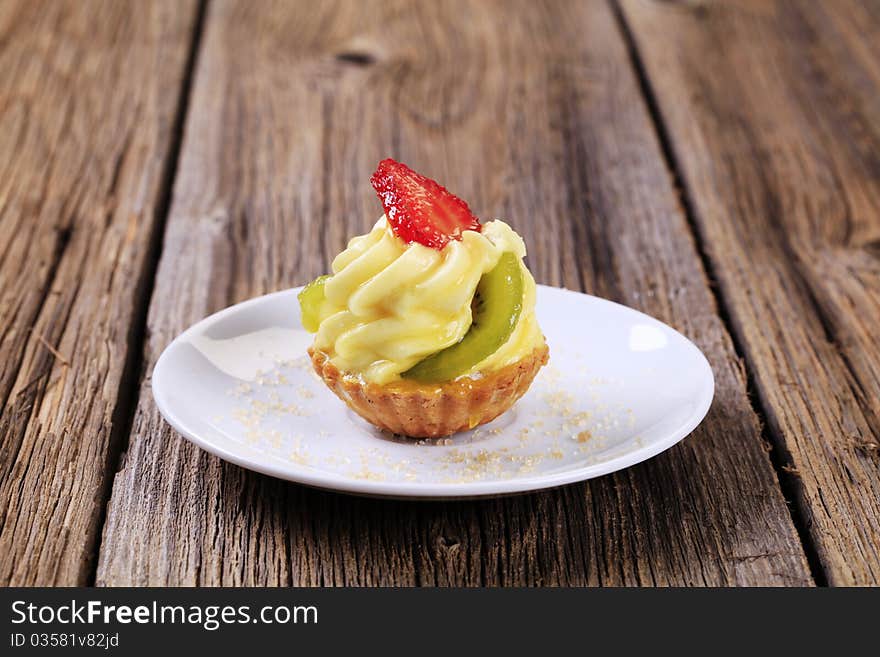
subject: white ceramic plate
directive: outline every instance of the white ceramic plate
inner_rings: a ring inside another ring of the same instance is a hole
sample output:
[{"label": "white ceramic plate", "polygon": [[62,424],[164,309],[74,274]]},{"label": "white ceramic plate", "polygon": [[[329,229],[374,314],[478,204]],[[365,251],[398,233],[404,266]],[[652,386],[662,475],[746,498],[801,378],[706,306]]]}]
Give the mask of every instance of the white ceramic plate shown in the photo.
[{"label": "white ceramic plate", "polygon": [[347,409],[312,372],[306,350],[313,337],[301,328],[296,289],[267,295],[233,306],[202,320],[175,339],[159,358],[152,376],[152,390],[159,409],[170,424],[199,447],[246,468],[303,484],[358,494],[401,497],[444,498],[508,494],[557,486],[607,474],[650,458],[686,437],[704,417],[713,399],[714,383],[709,363],[695,345],[670,327],[637,311],[606,300],[566,290],[538,286],[537,315],[550,347],[550,363],[539,374],[528,393],[509,411],[488,425],[444,439],[416,441],[380,432]]}]

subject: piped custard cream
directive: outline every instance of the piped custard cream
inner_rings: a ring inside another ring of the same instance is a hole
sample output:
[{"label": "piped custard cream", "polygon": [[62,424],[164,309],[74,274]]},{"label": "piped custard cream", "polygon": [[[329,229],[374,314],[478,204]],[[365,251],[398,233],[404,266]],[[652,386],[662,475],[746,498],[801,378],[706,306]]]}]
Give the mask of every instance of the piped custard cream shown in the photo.
[{"label": "piped custard cream", "polygon": [[527,253],[522,238],[503,221],[492,221],[483,225],[481,232],[465,230],[459,240],[452,240],[440,250],[414,243],[408,244],[394,234],[383,215],[369,233],[353,238],[332,263],[332,275],[324,286],[325,301],[322,306],[315,346],[328,355],[333,364],[344,372],[361,375],[367,382],[385,384],[399,379],[401,374],[428,356],[460,342],[472,323],[471,302],[480,278],[495,267],[503,252],[513,252],[519,259],[524,284],[521,314],[508,340],[497,350],[463,375],[472,376],[501,368],[526,356],[544,341],[535,317],[535,282],[521,260]]}]

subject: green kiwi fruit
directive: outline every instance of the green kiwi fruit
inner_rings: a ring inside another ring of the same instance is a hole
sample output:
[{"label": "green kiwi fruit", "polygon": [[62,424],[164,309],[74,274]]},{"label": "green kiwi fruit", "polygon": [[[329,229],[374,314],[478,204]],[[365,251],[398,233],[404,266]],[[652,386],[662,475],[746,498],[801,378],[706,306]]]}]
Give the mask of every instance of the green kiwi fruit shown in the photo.
[{"label": "green kiwi fruit", "polygon": [[325,282],[331,277],[328,275],[324,275],[317,278],[304,287],[298,294],[298,298],[301,310],[301,321],[304,328],[309,332],[313,333],[317,332],[320,324],[320,312],[322,304],[325,300],[324,287]]},{"label": "green kiwi fruit", "polygon": [[499,349],[508,339],[514,330],[522,309],[524,281],[519,259],[513,253],[505,252],[492,270],[482,276],[477,286],[472,302],[472,323],[468,331],[458,343],[429,356],[401,374],[402,378],[428,383],[449,381],[464,373]]}]

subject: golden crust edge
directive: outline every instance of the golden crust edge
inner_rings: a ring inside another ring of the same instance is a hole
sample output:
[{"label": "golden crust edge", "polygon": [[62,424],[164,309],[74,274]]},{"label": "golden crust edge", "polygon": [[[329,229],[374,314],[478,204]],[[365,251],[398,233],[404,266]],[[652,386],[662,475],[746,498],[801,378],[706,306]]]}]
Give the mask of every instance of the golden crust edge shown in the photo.
[{"label": "golden crust edge", "polygon": [[478,379],[462,378],[440,384],[429,384],[407,381],[384,385],[364,382],[339,370],[330,360],[327,354],[310,346],[308,351],[314,369],[331,391],[355,412],[378,428],[414,438],[437,438],[473,428],[491,421],[512,407],[515,402],[525,394],[538,372],[549,361],[549,349],[545,342],[528,355],[516,362],[486,374]]}]

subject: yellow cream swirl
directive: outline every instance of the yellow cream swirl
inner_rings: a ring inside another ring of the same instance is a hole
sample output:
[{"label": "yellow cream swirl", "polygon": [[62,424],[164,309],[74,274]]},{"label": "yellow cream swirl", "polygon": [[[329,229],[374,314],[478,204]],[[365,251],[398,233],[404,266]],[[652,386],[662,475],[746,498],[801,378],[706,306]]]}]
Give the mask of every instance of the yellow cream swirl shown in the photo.
[{"label": "yellow cream swirl", "polygon": [[[471,303],[477,284],[484,273],[494,268],[503,252],[512,252],[521,259],[527,254],[522,239],[504,222],[494,221],[484,224],[481,232],[465,231],[460,241],[452,240],[440,251],[416,243],[407,244],[393,233],[383,215],[369,233],[353,238],[332,263],[332,275],[323,286],[326,300],[322,308],[315,346],[326,353],[340,370],[361,375],[369,382],[384,384],[397,379],[399,375],[426,357],[460,341],[471,325]],[[520,318],[508,342],[465,374],[471,375],[496,369],[518,360],[544,342],[534,314],[535,282],[520,259],[524,283],[523,303]]]}]

